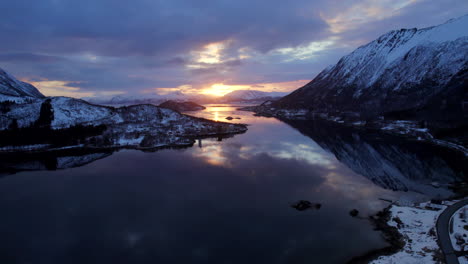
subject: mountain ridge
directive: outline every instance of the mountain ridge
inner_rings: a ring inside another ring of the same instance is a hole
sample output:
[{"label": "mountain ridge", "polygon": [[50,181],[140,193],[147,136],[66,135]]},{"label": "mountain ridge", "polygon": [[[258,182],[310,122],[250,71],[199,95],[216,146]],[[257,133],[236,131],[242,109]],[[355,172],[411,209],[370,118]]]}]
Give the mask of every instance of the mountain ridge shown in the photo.
[{"label": "mountain ridge", "polygon": [[20,81],[7,72],[0,68],[0,99],[6,98],[4,100],[10,99],[14,100],[16,98],[8,98],[11,97],[21,97],[42,98],[46,98],[37,88],[30,84],[25,82]]},{"label": "mountain ridge", "polygon": [[431,119],[431,115],[441,120],[466,118],[467,113],[463,105],[467,101],[465,89],[468,85],[468,14],[440,25],[421,29],[407,29],[393,30],[358,48],[348,55],[344,56],[333,67],[328,67],[318,74],[312,81],[272,104],[272,107],[282,109],[306,109],[313,112],[332,113],[352,112],[365,118],[370,115],[374,117],[404,111],[414,111],[412,118],[421,119]]}]

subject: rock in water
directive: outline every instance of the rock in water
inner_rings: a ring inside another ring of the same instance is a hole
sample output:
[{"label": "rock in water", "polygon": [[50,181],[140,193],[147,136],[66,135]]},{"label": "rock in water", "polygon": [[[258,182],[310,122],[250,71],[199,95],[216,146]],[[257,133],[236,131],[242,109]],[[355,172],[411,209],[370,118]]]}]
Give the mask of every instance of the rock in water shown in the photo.
[{"label": "rock in water", "polygon": [[350,215],[353,217],[354,217],[358,216],[359,212],[357,209],[354,209],[350,211]]}]

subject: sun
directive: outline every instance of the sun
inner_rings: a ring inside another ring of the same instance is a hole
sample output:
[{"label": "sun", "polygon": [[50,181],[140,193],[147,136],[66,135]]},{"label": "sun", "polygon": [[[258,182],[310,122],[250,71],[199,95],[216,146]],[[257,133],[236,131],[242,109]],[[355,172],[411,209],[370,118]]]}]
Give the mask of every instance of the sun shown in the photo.
[{"label": "sun", "polygon": [[237,90],[235,86],[227,85],[221,84],[223,83],[217,83],[219,84],[214,84],[209,87],[210,88],[206,88],[200,93],[205,94],[220,97],[231,92],[235,90]]}]

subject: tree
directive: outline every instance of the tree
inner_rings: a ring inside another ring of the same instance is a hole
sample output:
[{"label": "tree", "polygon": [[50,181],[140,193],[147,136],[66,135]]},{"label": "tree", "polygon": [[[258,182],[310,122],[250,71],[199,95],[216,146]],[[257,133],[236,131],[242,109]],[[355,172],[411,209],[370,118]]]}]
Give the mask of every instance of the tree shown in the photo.
[{"label": "tree", "polygon": [[51,124],[52,120],[53,122],[54,116],[53,111],[51,103],[51,99],[47,99],[41,104],[40,115],[37,121],[35,122],[35,126],[37,127],[41,127],[50,128]]},{"label": "tree", "polygon": [[18,125],[17,119],[13,119],[9,126],[9,129],[12,130],[18,130],[19,126]]}]

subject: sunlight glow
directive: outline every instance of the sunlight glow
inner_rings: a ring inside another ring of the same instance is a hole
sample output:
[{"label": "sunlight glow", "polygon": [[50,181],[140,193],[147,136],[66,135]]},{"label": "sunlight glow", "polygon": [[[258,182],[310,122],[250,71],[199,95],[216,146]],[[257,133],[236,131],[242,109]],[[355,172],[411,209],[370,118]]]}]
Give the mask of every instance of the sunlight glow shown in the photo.
[{"label": "sunlight glow", "polygon": [[[216,64],[221,62],[221,53],[224,48],[225,50],[225,43],[223,42],[214,42],[216,43],[212,43],[205,45],[201,51],[192,51],[192,55],[195,57],[195,61],[198,63],[212,64]],[[187,65],[189,66],[194,67],[197,65]]]},{"label": "sunlight glow", "polygon": [[30,83],[38,89],[42,93],[47,96],[65,96],[77,98],[88,97],[105,96],[109,96],[123,94],[127,92],[121,91],[102,91],[98,92],[90,91],[83,91],[80,89],[82,88],[75,86],[81,82],[75,82],[56,80],[50,80],[43,78],[37,81],[34,81],[26,78],[22,78],[21,81]]},{"label": "sunlight glow", "polygon": [[248,85],[226,85],[222,83],[212,84],[210,88],[202,89],[200,93],[205,94],[217,96],[222,96],[236,90],[244,89],[248,89],[251,87]]},{"label": "sunlight glow", "polygon": [[194,155],[194,156],[203,160],[207,163],[214,166],[230,167],[227,156],[225,157],[222,146],[221,146],[217,144],[213,144],[215,145],[211,145],[205,146],[197,151]]}]

